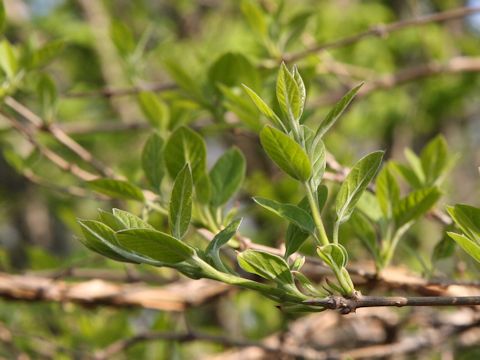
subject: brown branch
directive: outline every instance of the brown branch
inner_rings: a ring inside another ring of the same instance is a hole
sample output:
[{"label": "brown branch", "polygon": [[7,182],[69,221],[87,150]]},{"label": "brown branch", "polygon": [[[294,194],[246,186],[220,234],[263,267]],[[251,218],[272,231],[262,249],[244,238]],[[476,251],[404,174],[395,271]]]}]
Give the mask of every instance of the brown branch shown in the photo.
[{"label": "brown branch", "polygon": [[385,25],[383,24],[379,24],[371,27],[365,31],[333,41],[321,44],[318,44],[298,52],[284,55],[282,60],[289,62],[294,62],[302,59],[307,56],[324,50],[342,47],[353,44],[368,37],[374,36],[381,37],[385,37],[394,32],[415,26],[421,26],[432,23],[439,23],[456,19],[462,18],[480,11],[480,6],[473,7],[466,7],[458,8],[438,13],[427,15],[412,19],[403,20]]},{"label": "brown branch", "polygon": [[[441,63],[434,61],[426,64],[422,64],[399,70],[398,72],[391,74],[383,75],[371,80],[367,80],[366,83],[357,94],[357,98],[365,97],[376,91],[390,89],[412,81],[437,75],[462,73],[467,72],[480,72],[480,58],[476,57],[455,57],[445,63]],[[334,104],[345,94],[345,90],[343,89],[319,98],[313,101],[313,106],[324,106]]]},{"label": "brown branch", "polygon": [[53,123],[47,123],[25,106],[11,97],[6,97],[3,102],[13,110],[22,116],[34,126],[37,131],[44,131],[50,133],[56,140],[74,153],[85,162],[89,164],[100,174],[107,177],[115,177],[115,173],[107,166],[96,159],[89,151],[74,140],[57,125]]},{"label": "brown branch", "polygon": [[310,305],[322,307],[333,310],[338,310],[343,314],[354,312],[359,308],[372,307],[387,307],[391,306],[395,307],[416,306],[471,306],[480,305],[480,296],[472,296],[450,297],[441,296],[437,297],[390,297],[368,296],[361,296],[351,298],[347,298],[339,296],[333,296],[323,299],[314,299],[304,302]]},{"label": "brown branch", "polygon": [[29,141],[32,145],[38,149],[40,153],[53,163],[55,165],[62,170],[70,173],[76,177],[84,181],[89,181],[98,178],[98,176],[81,168],[73,163],[69,162],[52,150],[45,146],[41,144],[37,141],[31,128],[23,125],[15,119],[11,117],[4,113],[0,112],[0,116],[7,120],[12,126],[16,130]]},{"label": "brown branch", "polygon": [[207,302],[232,289],[228,285],[204,279],[181,281],[162,287],[147,286],[140,284],[117,284],[97,279],[83,282],[73,283],[36,276],[26,275],[13,275],[5,273],[0,273],[0,297],[8,300],[25,301],[44,301],[64,303],[74,303],[87,306],[137,307],[167,311],[182,311],[191,306],[197,306]]}]

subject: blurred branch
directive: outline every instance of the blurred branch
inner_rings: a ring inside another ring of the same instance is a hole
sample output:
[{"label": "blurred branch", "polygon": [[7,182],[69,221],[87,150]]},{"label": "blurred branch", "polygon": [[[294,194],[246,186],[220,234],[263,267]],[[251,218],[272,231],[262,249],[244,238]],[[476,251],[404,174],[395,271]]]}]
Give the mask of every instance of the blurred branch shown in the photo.
[{"label": "blurred branch", "polygon": [[182,311],[191,306],[196,306],[206,303],[232,288],[224,284],[204,279],[181,281],[162,287],[147,286],[140,284],[117,284],[97,279],[78,283],[73,283],[36,276],[26,275],[13,275],[5,273],[0,273],[0,297],[9,300],[32,301],[49,301],[63,303],[74,303],[87,306],[137,307],[167,311]]},{"label": "blurred branch", "polygon": [[74,140],[61,129],[60,127],[53,123],[47,123],[25,106],[11,97],[6,97],[4,103],[13,110],[22,116],[33,125],[37,131],[44,131],[50,134],[60,143],[77,155],[81,159],[89,164],[98,172],[102,175],[108,177],[115,177],[114,171],[98,160],[86,149]]},{"label": "blurred branch", "polygon": [[23,125],[18,121],[12,117],[9,116],[4,113],[0,112],[0,116],[1,116],[11,124],[14,129],[15,129],[31,143],[38,151],[55,165],[62,170],[70,173],[76,177],[82,180],[87,181],[92,180],[98,178],[98,176],[81,168],[73,163],[69,162],[52,150],[45,146],[41,144],[37,141],[31,128]]},{"label": "blurred branch", "polygon": [[301,51],[284,55],[283,60],[287,62],[293,62],[301,60],[311,54],[319,52],[324,50],[337,48],[353,44],[368,37],[374,36],[381,37],[385,37],[392,33],[406,28],[420,26],[435,22],[439,23],[465,17],[480,11],[480,6],[467,7],[469,6],[428,15],[412,19],[403,20],[388,24],[379,24],[371,27],[365,31],[333,41],[321,44],[318,44]]},{"label": "blurred branch", "polygon": [[[423,78],[439,75],[454,74],[468,72],[480,72],[480,58],[476,57],[456,57],[449,60],[445,63],[435,61],[406,68],[392,74],[382,75],[376,78],[367,81],[357,94],[358,98],[366,96],[378,90],[390,89],[403,84],[409,82]],[[315,107],[329,105],[336,103],[345,93],[345,88],[335,92],[332,92],[313,101],[312,105]]]}]

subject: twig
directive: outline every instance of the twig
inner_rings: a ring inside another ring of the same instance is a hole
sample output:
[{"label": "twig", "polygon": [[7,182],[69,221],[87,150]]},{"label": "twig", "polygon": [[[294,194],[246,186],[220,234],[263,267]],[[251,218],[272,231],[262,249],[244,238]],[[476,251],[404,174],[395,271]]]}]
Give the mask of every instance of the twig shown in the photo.
[{"label": "twig", "polygon": [[[357,98],[364,97],[378,90],[390,89],[408,82],[423,78],[439,75],[448,74],[454,74],[466,72],[476,72],[480,71],[480,58],[476,57],[455,57],[444,63],[440,63],[435,61],[406,68],[392,74],[383,75],[375,79],[367,80],[366,83],[357,94]],[[323,106],[330,105],[338,101],[345,93],[344,89],[329,94],[329,95],[318,98],[312,102],[312,106]]]},{"label": "twig", "polygon": [[[141,342],[161,340],[179,342],[183,343],[188,342],[203,341],[217,343],[229,347],[245,348],[250,347],[258,348],[269,353],[280,354],[300,358],[305,358],[305,350],[298,348],[283,348],[280,346],[273,346],[254,341],[233,339],[226,336],[212,335],[193,331],[181,333],[163,332],[147,332],[136,335],[130,338],[120,340],[110,345],[106,348],[96,353],[94,357],[97,360],[102,360],[107,359],[114,355],[125,351],[129,348]],[[325,354],[319,352],[319,354]]]},{"label": "twig", "polygon": [[0,116],[7,120],[12,126],[15,129],[22,135],[34,146],[38,149],[41,154],[62,170],[70,173],[80,179],[85,181],[89,181],[98,178],[98,176],[81,168],[73,163],[69,162],[55,152],[43,145],[38,142],[35,137],[32,130],[28,127],[23,125],[12,117],[9,116],[4,113],[0,112]]},{"label": "twig", "polygon": [[447,297],[443,296],[435,297],[390,297],[368,296],[360,296],[352,298],[347,298],[339,296],[331,296],[324,299],[314,299],[306,301],[305,303],[310,305],[322,307],[333,310],[338,310],[343,314],[354,312],[359,308],[372,307],[379,307],[392,306],[396,307],[413,306],[471,306],[480,305],[480,296]]},{"label": "twig", "polygon": [[353,44],[365,38],[373,36],[384,37],[394,32],[413,26],[420,26],[436,22],[438,23],[452,20],[464,17],[480,11],[480,6],[476,6],[474,7],[464,7],[450,10],[443,12],[427,15],[412,19],[403,20],[385,25],[383,24],[379,24],[371,27],[365,31],[333,41],[321,44],[318,44],[298,52],[284,55],[282,60],[289,62],[294,62],[302,59],[307,56],[324,50],[337,48]]},{"label": "twig", "polygon": [[51,134],[56,140],[74,153],[84,161],[91,165],[94,169],[102,175],[108,177],[115,177],[115,173],[108,167],[99,161],[86,149],[74,140],[68,135],[57,125],[53,123],[47,123],[25,106],[11,97],[6,97],[4,101],[6,105],[21,115],[33,125],[38,131],[45,131]]}]

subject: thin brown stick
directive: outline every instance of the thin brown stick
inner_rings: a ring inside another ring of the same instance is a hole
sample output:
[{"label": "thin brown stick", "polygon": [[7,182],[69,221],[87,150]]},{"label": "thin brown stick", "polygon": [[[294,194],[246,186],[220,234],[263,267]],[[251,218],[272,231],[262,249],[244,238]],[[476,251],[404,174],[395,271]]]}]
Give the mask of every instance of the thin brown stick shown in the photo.
[{"label": "thin brown stick", "polygon": [[480,305],[480,296],[473,296],[451,297],[442,296],[434,297],[390,297],[368,296],[360,296],[352,298],[347,298],[339,296],[331,296],[324,299],[314,299],[306,301],[307,304],[321,307],[333,310],[338,310],[343,314],[354,312],[359,308],[372,307],[387,307],[391,306],[395,307],[416,306],[471,306]]},{"label": "thin brown stick", "polygon": [[[357,94],[357,98],[364,97],[376,91],[390,89],[412,81],[437,75],[464,73],[465,72],[480,72],[480,58],[476,57],[455,57],[444,63],[440,63],[435,61],[406,68],[392,74],[383,75],[371,80],[367,80],[366,83]],[[343,89],[319,98],[313,101],[311,105],[316,106],[324,106],[333,104],[339,100],[345,93]]]},{"label": "thin brown stick", "polygon": [[15,119],[5,114],[0,112],[0,116],[1,116],[9,122],[15,130],[16,130],[30,142],[33,146],[37,148],[41,154],[62,170],[70,173],[76,177],[84,181],[89,181],[98,178],[98,176],[81,168],[75,164],[67,161],[62,157],[47,147],[39,143],[36,139],[34,135],[32,130],[28,127],[23,125]]},{"label": "thin brown stick", "polygon": [[51,134],[56,140],[74,153],[84,161],[91,165],[100,174],[107,177],[115,177],[113,170],[95,158],[89,151],[74,140],[57,125],[53,123],[46,123],[37,115],[28,108],[11,97],[6,97],[4,101],[7,106],[21,115],[34,126],[37,130],[45,131]]},{"label": "thin brown stick", "polygon": [[371,27],[365,31],[349,36],[329,42],[315,45],[304,50],[294,53],[284,55],[282,60],[289,62],[294,62],[300,60],[309,55],[328,49],[333,49],[350,45],[371,36],[384,37],[394,32],[415,26],[422,26],[431,23],[439,23],[465,17],[480,11],[480,6],[473,7],[464,7],[424,16],[412,19],[403,20],[385,25],[383,24],[379,24]]}]

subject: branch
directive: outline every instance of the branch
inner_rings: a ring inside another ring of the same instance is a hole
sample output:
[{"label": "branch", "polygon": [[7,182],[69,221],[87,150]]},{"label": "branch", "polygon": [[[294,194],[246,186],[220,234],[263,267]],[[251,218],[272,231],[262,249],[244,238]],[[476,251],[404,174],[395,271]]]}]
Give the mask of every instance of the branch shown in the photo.
[{"label": "branch", "polygon": [[333,296],[323,299],[313,299],[304,302],[309,305],[318,306],[333,310],[338,310],[343,314],[354,312],[359,308],[372,307],[387,307],[391,306],[395,307],[416,306],[471,306],[480,305],[480,296],[444,297],[446,296],[432,297],[389,297],[367,296],[361,296],[361,295],[356,298],[347,298],[339,296]]},{"label": "branch", "polygon": [[4,101],[6,105],[21,115],[34,126],[37,131],[44,131],[49,133],[60,143],[77,155],[81,159],[89,164],[100,174],[107,177],[115,177],[114,171],[96,159],[89,151],[74,140],[57,125],[53,123],[47,123],[25,106],[11,97],[6,97]]},{"label": "branch", "polygon": [[383,24],[374,25],[365,31],[333,41],[322,44],[318,44],[298,52],[284,55],[283,60],[287,62],[294,62],[302,59],[307,56],[324,50],[337,48],[353,44],[368,37],[374,36],[381,37],[385,37],[394,32],[415,26],[422,26],[431,23],[439,23],[465,17],[480,11],[480,6],[470,7],[469,6],[423,16],[418,18],[403,20],[385,25]]},{"label": "branch", "polygon": [[[361,88],[357,94],[357,98],[364,97],[378,90],[390,89],[411,81],[437,75],[450,74],[454,74],[466,72],[480,72],[480,57],[455,57],[444,63],[440,63],[435,61],[406,68],[392,74],[383,75],[371,80],[367,80],[365,85]],[[343,89],[317,99],[312,103],[313,107],[330,105],[335,103],[346,93]]]},{"label": "branch", "polygon": [[13,275],[5,273],[0,273],[0,297],[9,300],[32,301],[44,301],[64,303],[74,303],[87,306],[135,307],[168,311],[182,311],[191,306],[196,306],[206,303],[232,289],[228,285],[204,279],[181,281],[162,287],[147,286],[140,284],[117,284],[97,279],[83,282],[71,283],[59,280],[54,280],[44,277],[28,275]]}]

